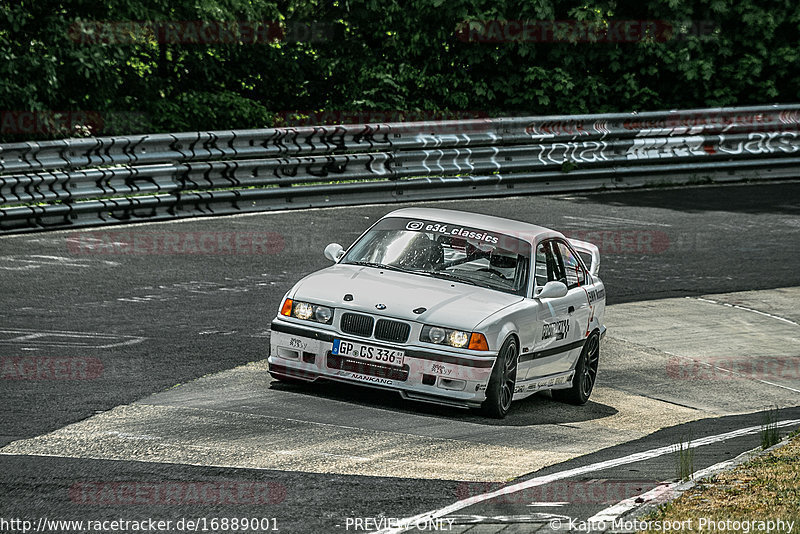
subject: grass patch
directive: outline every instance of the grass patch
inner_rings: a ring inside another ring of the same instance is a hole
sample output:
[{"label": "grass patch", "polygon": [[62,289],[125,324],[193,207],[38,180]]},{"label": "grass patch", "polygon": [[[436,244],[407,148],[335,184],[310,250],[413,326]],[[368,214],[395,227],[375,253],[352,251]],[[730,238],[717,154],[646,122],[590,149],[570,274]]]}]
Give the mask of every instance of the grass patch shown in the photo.
[{"label": "grass patch", "polygon": [[762,449],[767,449],[780,441],[780,436],[777,424],[778,418],[778,407],[767,410],[764,414],[760,432],[761,442]]},{"label": "grass patch", "polygon": [[[800,527],[800,435],[795,433],[789,444],[765,455],[753,459],[732,470],[704,480],[674,501],[663,506],[643,519],[648,520],[678,522],[692,520],[688,523],[693,531],[698,531],[700,518],[716,521],[784,521],[783,526],[776,524],[772,533],[790,532],[789,524],[794,521],[792,532],[797,532]],[[747,532],[746,527],[729,529],[725,532]],[[750,532],[759,532],[750,528]]]},{"label": "grass patch", "polygon": [[688,480],[692,478],[695,470],[694,467],[694,450],[691,446],[691,436],[686,437],[682,437],[679,443],[675,445],[676,474],[679,480]]}]

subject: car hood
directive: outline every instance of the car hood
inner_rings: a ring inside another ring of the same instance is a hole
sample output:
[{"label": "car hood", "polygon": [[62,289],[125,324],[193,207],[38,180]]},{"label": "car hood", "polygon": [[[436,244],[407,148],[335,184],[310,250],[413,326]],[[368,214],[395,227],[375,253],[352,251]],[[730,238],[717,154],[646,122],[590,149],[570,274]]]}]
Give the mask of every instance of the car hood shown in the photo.
[{"label": "car hood", "polygon": [[[462,329],[471,330],[491,315],[521,300],[519,296],[443,279],[367,267],[348,265],[336,265],[312,274],[299,281],[289,294],[289,298],[340,308],[344,308],[372,314]],[[343,300],[346,293],[354,296],[352,301]],[[417,314],[413,310],[425,307],[425,312]],[[375,305],[384,305],[386,309],[378,310]]]}]

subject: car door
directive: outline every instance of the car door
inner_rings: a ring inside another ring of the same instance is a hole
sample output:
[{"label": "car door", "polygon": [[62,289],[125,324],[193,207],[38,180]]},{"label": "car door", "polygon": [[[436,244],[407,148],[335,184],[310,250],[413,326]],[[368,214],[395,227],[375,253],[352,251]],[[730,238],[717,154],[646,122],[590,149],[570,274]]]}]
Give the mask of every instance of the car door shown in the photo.
[{"label": "car door", "polygon": [[[574,271],[570,256],[562,252],[562,245],[566,246],[561,240],[549,239],[538,244],[535,255],[533,297],[537,300],[535,342],[534,349],[526,358],[529,362],[525,378],[532,378],[565,372],[571,369],[579,353],[589,315],[587,294],[580,286],[580,280],[586,281],[585,271],[581,279],[580,271]],[[536,296],[548,281],[562,281],[568,288],[568,293],[564,297],[540,299]],[[568,273],[569,268],[573,268],[572,273]]]},{"label": "car door", "polygon": [[563,269],[568,291],[566,298],[568,302],[568,315],[571,321],[571,327],[569,336],[570,356],[570,365],[567,369],[572,367],[582,351],[584,341],[586,337],[592,311],[587,289],[588,276],[584,266],[578,255],[566,241],[557,240],[557,260]]}]

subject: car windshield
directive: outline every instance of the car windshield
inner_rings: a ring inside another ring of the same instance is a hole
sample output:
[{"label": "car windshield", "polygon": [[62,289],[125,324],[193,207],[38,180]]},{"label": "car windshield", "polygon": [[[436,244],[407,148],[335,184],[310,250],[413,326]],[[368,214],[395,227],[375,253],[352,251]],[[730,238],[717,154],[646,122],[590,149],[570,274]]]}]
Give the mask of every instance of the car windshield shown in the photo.
[{"label": "car windshield", "polygon": [[512,236],[484,230],[441,222],[401,218],[385,218],[375,225],[354,244],[340,263],[368,266],[408,272],[419,275],[435,277],[514,294],[522,295],[526,293],[531,252],[530,244]]}]

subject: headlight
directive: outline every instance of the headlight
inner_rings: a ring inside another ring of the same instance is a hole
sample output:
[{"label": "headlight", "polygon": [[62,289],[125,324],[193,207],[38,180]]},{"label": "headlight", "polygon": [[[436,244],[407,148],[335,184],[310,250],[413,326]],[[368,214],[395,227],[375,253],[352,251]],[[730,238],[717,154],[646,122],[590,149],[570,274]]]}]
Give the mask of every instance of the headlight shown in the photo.
[{"label": "headlight", "polygon": [[294,317],[300,319],[314,321],[325,324],[331,324],[333,316],[333,309],[325,306],[317,305],[305,302],[295,301],[291,299],[286,299],[283,304],[280,311],[281,315]]},{"label": "headlight", "polygon": [[316,321],[327,324],[331,322],[332,316],[332,311],[330,308],[322,306],[317,306],[314,312],[314,316]]},{"label": "headlight", "polygon": [[425,325],[422,329],[420,336],[420,341],[451,346],[457,348],[468,348],[472,350],[476,350],[489,351],[488,344],[484,335],[476,332],[467,332],[435,326]]},{"label": "headlight", "polygon": [[442,328],[438,327],[431,327],[428,332],[429,341],[435,343],[441,343],[446,339],[447,335],[446,331]]},{"label": "headlight", "polygon": [[455,347],[462,348],[468,344],[469,340],[469,336],[466,332],[460,331],[453,331],[449,333],[447,340],[450,345]]},{"label": "headlight", "polygon": [[311,318],[314,312],[312,305],[308,303],[302,302],[295,302],[293,309],[293,315],[300,319],[307,320]]}]

